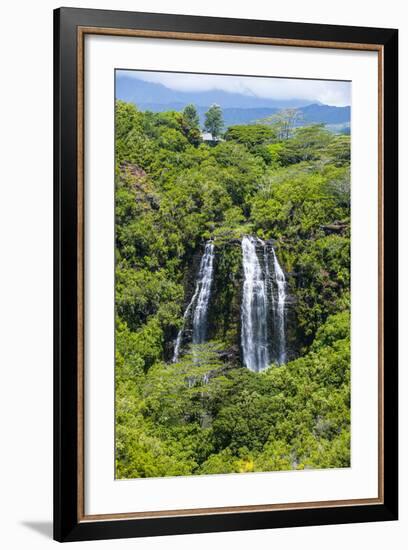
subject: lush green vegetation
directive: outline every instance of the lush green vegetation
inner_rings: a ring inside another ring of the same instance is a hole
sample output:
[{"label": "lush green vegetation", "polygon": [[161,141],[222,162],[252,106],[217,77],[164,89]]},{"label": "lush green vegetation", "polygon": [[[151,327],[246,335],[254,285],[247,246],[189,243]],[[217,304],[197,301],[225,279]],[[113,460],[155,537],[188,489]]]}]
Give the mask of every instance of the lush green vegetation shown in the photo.
[{"label": "lush green vegetation", "polygon": [[[139,112],[135,106],[118,101],[116,108],[116,459],[118,478],[206,474],[349,466],[350,456],[350,344],[349,330],[350,248],[350,137],[333,134],[320,125],[294,128],[286,116],[260,124],[230,127],[218,143],[203,144],[195,106],[187,106],[183,112]],[[262,373],[252,373],[241,365],[239,345],[240,283],[242,276],[240,238],[247,233],[272,240],[287,275],[292,304],[288,341],[293,351],[289,362],[282,366],[273,365]],[[183,311],[192,293],[192,285],[203,243],[212,237],[219,252],[214,290],[217,296],[211,313],[209,342],[194,346],[175,363],[171,362],[175,338],[183,322]],[[214,136],[221,135],[222,114],[216,108],[206,118]]]}]

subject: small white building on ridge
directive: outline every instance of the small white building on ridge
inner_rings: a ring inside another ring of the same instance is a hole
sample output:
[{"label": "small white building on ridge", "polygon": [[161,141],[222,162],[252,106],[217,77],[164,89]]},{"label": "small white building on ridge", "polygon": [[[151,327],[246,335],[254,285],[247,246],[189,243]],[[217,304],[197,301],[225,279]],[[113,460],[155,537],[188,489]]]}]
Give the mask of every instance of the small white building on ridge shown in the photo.
[{"label": "small white building on ridge", "polygon": [[208,132],[202,132],[201,135],[202,140],[205,141],[209,142],[213,142],[224,141],[219,137],[213,137],[212,133]]}]

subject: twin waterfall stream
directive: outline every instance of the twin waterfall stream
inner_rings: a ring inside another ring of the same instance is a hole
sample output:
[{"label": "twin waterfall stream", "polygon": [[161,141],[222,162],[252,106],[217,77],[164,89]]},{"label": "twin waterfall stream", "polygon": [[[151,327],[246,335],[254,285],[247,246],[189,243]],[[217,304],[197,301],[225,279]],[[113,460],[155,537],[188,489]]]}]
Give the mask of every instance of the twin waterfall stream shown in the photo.
[{"label": "twin waterfall stream", "polygon": [[[273,247],[258,238],[245,236],[242,241],[244,280],[241,310],[241,342],[244,364],[250,370],[256,372],[264,370],[272,361],[281,364],[286,361],[285,318],[286,283],[284,274],[279,264]],[[271,331],[274,337],[276,353],[275,357],[271,357]],[[262,249],[263,270],[258,256],[257,247]],[[271,276],[270,266],[273,262],[273,276]],[[274,293],[274,282],[277,288],[277,297]]]},{"label": "twin waterfall stream", "polygon": [[[242,249],[243,283],[241,309],[241,344],[243,363],[250,371],[259,372],[268,367],[270,363],[282,364],[286,362],[285,314],[286,282],[284,273],[279,263],[272,245],[252,236],[244,236],[241,243]],[[200,344],[207,340],[208,316],[213,279],[215,250],[213,241],[207,241],[198,272],[194,293],[183,315],[183,325],[178,334],[174,348],[173,363],[178,361],[187,323],[191,318],[192,335],[191,340],[193,344]]]},{"label": "twin waterfall stream", "polygon": [[186,309],[183,316],[183,324],[178,334],[175,345],[173,358],[173,362],[177,362],[180,354],[180,349],[185,329],[184,328],[193,308],[192,337],[192,344],[198,344],[202,343],[206,340],[207,330],[207,326],[208,308],[211,295],[211,291],[213,276],[214,250],[214,245],[212,241],[206,242],[204,253],[201,260],[194,293],[193,296]]}]

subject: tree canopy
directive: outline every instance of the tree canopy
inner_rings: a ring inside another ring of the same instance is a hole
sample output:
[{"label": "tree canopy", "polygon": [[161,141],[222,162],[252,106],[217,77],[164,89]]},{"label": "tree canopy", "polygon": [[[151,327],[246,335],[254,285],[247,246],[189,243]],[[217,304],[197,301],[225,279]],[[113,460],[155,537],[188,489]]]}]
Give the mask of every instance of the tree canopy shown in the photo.
[{"label": "tree canopy", "polygon": [[[116,476],[122,478],[191,475],[315,468],[340,468],[350,466],[350,137],[332,133],[320,125],[294,127],[289,117],[282,126],[271,124],[234,125],[226,130],[224,140],[210,146],[201,140],[196,107],[189,105],[180,112],[151,113],[139,111],[136,106],[120,101],[116,102],[115,249],[116,277],[115,297],[116,325]],[[286,275],[292,307],[288,344],[295,350],[283,366],[272,365],[260,374],[244,368],[239,348],[242,265],[241,236],[254,235],[272,242]],[[203,246],[211,238],[217,250],[209,339],[203,344],[192,345],[173,363],[174,342],[184,321],[183,314],[192,294]],[[214,104],[206,114],[205,128],[217,138],[223,131],[222,110]]]},{"label": "tree canopy", "polygon": [[220,136],[223,129],[224,124],[223,119],[222,110],[220,106],[214,103],[208,110],[205,115],[204,129],[212,134],[213,138],[216,138]]}]

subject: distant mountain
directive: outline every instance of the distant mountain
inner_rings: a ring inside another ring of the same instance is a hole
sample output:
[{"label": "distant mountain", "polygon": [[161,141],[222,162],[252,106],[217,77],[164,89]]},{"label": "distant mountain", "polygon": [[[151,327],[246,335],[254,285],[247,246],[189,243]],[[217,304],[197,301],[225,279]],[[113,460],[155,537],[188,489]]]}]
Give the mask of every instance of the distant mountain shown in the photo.
[{"label": "distant mountain", "polygon": [[125,101],[132,102],[139,106],[140,109],[143,104],[160,105],[167,105],[176,103],[185,105],[189,103],[205,107],[207,107],[214,103],[219,104],[223,109],[228,108],[281,108],[306,106],[309,102],[306,100],[292,99],[284,100],[276,100],[250,95],[228,92],[221,90],[197,91],[181,91],[168,88],[162,84],[149,82],[126,76],[118,76],[116,83],[116,97]]},{"label": "distant mountain", "polygon": [[[326,124],[329,129],[335,132],[342,132],[350,126],[350,107],[343,107],[331,106],[320,104],[312,104],[297,108],[301,115],[297,125],[302,126],[321,123]],[[275,114],[281,110],[277,108],[271,109],[266,108],[248,109],[227,109],[223,110],[225,125],[227,126],[235,124],[246,124],[261,120]]]},{"label": "distant mountain", "polygon": [[297,108],[302,114],[298,126],[316,123],[324,123],[332,131],[338,133],[349,133],[350,127],[350,106],[343,107],[331,106],[318,103],[309,104],[307,100],[276,100],[217,90],[198,92],[191,91],[187,92],[173,90],[161,84],[142,81],[129,77],[118,77],[116,84],[116,98],[133,103],[141,110],[146,111],[161,112],[170,110],[181,111],[187,104],[192,103],[196,106],[200,119],[200,124],[204,123],[204,115],[210,105],[216,103],[222,107],[225,125],[226,127],[237,124],[247,124],[255,122],[275,114],[284,108]]},{"label": "distant mountain", "polygon": [[[223,114],[225,126],[228,126],[238,124],[247,124],[272,115],[280,111],[282,109],[277,107],[272,108],[266,107],[260,107],[258,108],[223,108]],[[186,103],[174,102],[164,104],[148,102],[134,102],[141,111],[145,111],[162,112],[170,110],[178,111],[182,111],[186,105]],[[200,123],[204,124],[205,113],[208,109],[209,106],[205,106],[195,105],[200,118]]]},{"label": "distant mountain", "polygon": [[302,107],[300,110],[303,115],[303,123],[323,123],[331,125],[337,124],[341,124],[346,122],[350,122],[350,116],[351,112],[350,106],[341,107],[324,105],[322,104],[313,104]]}]

